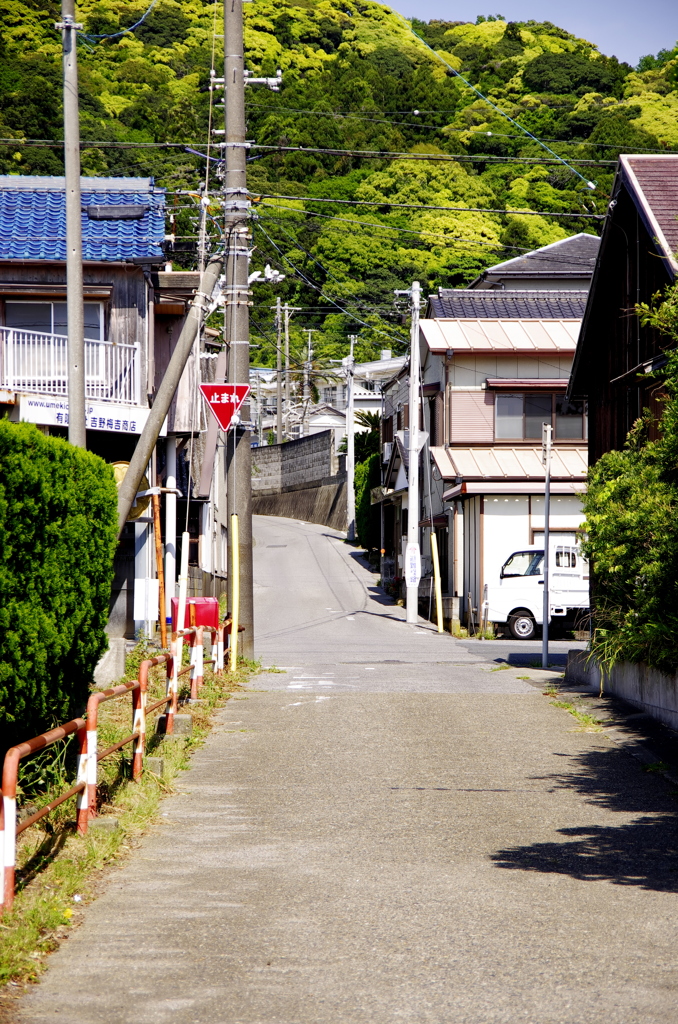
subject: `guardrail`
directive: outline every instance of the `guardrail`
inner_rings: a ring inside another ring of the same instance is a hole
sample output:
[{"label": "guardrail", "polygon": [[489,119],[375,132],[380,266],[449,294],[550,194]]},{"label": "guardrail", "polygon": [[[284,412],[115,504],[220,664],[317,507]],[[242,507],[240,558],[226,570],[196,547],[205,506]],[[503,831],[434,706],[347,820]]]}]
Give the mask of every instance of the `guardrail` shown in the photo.
[{"label": "guardrail", "polygon": [[[146,743],[146,719],[149,714],[165,705],[165,733],[173,734],[174,716],[178,710],[179,678],[190,672],[190,693],[194,700],[203,684],[205,662],[214,664],[217,675],[224,670],[224,638],[230,632],[231,620],[227,620],[218,627],[201,626],[188,628],[173,634],[171,651],[143,661],[140,666],[137,680],[92,693],[88,701],[85,717],[79,717],[9,749],[5,756],[2,777],[2,805],[0,809],[0,850],[2,857],[3,879],[0,888],[0,913],[13,907],[15,884],[16,839],[25,830],[72,797],[77,796],[76,822],[78,834],[87,835],[89,822],[97,812],[98,763],[129,744],[133,744],[132,779],[137,782],[141,777]],[[71,788],[17,824],[16,801],[19,765],[23,758],[46,748],[74,734],[78,735],[78,754],[76,782]],[[98,752],[98,713],[101,703],[132,694],[132,733],[102,751]],[[167,688],[164,696],[149,706],[147,700],[149,670],[155,666],[163,664],[167,666]],[[189,635],[191,643],[190,664],[182,668],[178,663],[178,638]],[[211,658],[203,659],[203,644],[204,632],[212,633]]]}]

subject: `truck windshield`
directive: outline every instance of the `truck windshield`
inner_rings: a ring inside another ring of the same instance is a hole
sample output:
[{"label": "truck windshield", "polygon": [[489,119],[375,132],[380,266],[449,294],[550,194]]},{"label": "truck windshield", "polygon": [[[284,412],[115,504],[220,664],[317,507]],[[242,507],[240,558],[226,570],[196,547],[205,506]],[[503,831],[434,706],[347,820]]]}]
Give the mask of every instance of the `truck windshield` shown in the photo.
[{"label": "truck windshield", "polygon": [[511,577],[518,577],[539,575],[543,575],[543,563],[544,551],[523,551],[514,553],[503,566],[501,574],[502,578]]}]

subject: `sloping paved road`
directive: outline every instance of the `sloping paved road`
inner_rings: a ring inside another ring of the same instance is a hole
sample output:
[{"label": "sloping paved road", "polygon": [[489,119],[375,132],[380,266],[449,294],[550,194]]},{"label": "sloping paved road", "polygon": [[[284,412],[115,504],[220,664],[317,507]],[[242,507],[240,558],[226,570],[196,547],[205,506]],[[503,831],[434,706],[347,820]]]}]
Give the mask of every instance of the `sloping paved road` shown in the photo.
[{"label": "sloping paved road", "polygon": [[233,699],[175,795],[165,803],[166,820],[110,880],[106,892],[86,910],[85,922],[52,958],[51,970],[23,1002],[23,1022],[138,1024],[391,1024],[399,1021],[426,1024],[674,1024],[676,1017],[677,896],[676,804],[666,784],[598,734],[576,733],[574,719],[510,670],[497,672],[456,642],[405,625],[396,609],[369,601],[370,577],[331,532],[286,521],[257,521],[258,629],[263,660],[288,667],[285,674],[261,675],[257,691]]}]

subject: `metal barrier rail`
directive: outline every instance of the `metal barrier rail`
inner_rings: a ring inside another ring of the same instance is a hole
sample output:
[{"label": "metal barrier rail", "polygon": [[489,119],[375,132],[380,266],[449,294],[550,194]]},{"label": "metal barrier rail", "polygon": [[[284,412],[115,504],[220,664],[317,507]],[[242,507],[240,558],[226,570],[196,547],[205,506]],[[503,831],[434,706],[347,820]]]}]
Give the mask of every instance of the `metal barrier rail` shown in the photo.
[{"label": "metal barrier rail", "polygon": [[[165,704],[166,710],[165,732],[172,735],[175,715],[178,709],[179,677],[191,672],[191,697],[203,684],[204,660],[215,665],[216,674],[222,674],[224,666],[224,636],[230,629],[230,619],[216,627],[191,627],[173,634],[172,651],[143,661],[140,666],[138,680],[92,693],[87,703],[86,718],[77,718],[9,749],[5,756],[2,777],[2,804],[0,808],[0,850],[3,874],[0,890],[0,913],[13,907],[15,882],[16,839],[22,832],[73,796],[77,794],[77,832],[82,835],[87,834],[89,821],[96,816],[98,763],[130,743],[134,744],[132,763],[132,779],[137,782],[142,775],[146,738],[146,716]],[[74,734],[78,736],[78,755],[76,784],[17,825],[16,800],[19,766],[22,759]],[[98,711],[100,704],[128,694],[132,694],[132,734],[102,751],[98,751]],[[162,664],[167,666],[167,688],[165,696],[151,705],[147,705],[148,679],[150,668]],[[178,663],[178,638],[190,635],[192,652],[190,664],[182,669]],[[212,633],[212,650],[210,659],[203,659],[203,631]]]}]

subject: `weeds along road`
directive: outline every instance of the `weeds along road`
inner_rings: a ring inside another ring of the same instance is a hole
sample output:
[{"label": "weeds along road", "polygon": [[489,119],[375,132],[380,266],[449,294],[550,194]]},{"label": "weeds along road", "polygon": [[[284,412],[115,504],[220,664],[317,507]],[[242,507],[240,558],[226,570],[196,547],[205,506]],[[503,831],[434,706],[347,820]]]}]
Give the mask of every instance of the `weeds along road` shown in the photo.
[{"label": "weeds along road", "polygon": [[166,800],[164,822],[110,879],[102,896],[86,910],[84,923],[55,955],[44,979],[22,1002],[22,1021],[123,1024],[392,1024],[399,1021],[432,1024],[674,1024],[676,1017],[677,892],[676,803],[669,786],[601,734],[577,731],[577,721],[543,695],[540,673],[518,668],[495,671],[493,644],[464,644],[403,622],[403,613],[371,591],[373,578],[332,531],[285,520],[258,519],[255,526],[258,650],[263,662],[285,670],[259,676],[255,689],[230,701],[208,743],[199,750],[176,795]]}]

